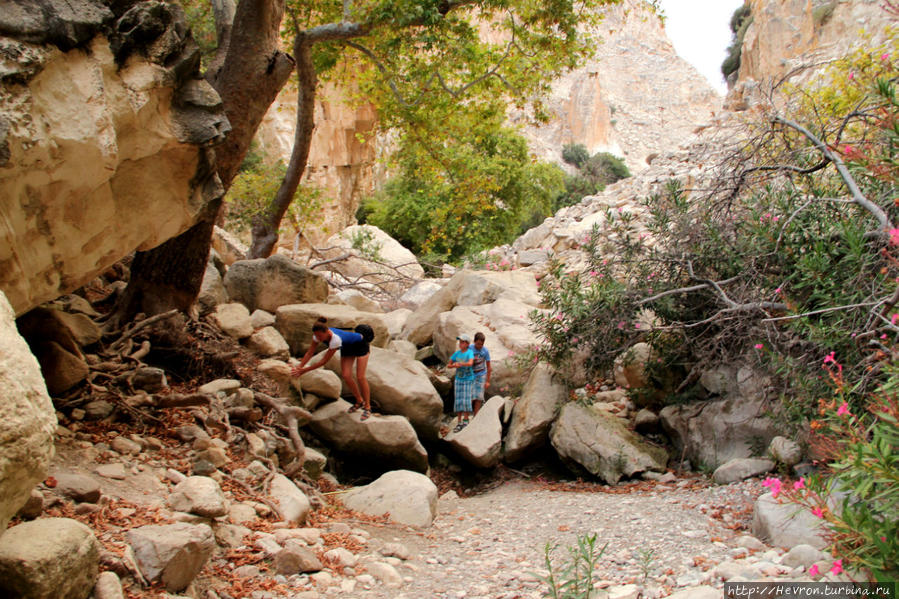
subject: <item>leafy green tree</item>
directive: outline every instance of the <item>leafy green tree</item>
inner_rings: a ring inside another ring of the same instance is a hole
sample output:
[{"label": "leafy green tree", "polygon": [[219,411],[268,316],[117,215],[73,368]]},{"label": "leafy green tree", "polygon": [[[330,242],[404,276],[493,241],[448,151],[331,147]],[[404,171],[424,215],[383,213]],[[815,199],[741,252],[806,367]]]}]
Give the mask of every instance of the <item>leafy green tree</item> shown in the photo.
[{"label": "leafy green tree", "polygon": [[565,162],[574,166],[580,170],[590,157],[589,152],[583,144],[572,144],[564,144],[562,151],[562,157]]},{"label": "leafy green tree", "polygon": [[439,149],[440,160],[434,160],[435,150],[428,144],[418,143],[415,138],[403,138],[397,155],[398,173],[375,198],[367,201],[368,222],[382,228],[415,252],[432,260],[457,260],[473,252],[511,241],[518,233],[523,223],[538,214],[544,217],[550,213],[552,199],[562,190],[562,172],[557,166],[531,161],[524,138],[502,125],[504,114],[494,113],[493,121],[458,122],[448,143]]}]

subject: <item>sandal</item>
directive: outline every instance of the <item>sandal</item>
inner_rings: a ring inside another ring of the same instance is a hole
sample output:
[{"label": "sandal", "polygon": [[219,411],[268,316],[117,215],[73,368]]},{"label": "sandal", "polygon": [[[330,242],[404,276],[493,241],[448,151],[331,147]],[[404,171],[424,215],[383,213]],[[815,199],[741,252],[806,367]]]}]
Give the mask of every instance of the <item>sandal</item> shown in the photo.
[{"label": "sandal", "polygon": [[356,403],[347,410],[347,413],[350,414],[355,412],[362,408],[364,406],[360,403]]},{"label": "sandal", "polygon": [[368,409],[364,409],[363,407],[362,412],[360,417],[360,421],[364,421],[370,418],[371,416],[371,411]]},{"label": "sandal", "polygon": [[464,421],[458,423],[454,429],[453,430],[454,433],[457,433],[463,430],[468,424],[468,420],[464,420]]}]

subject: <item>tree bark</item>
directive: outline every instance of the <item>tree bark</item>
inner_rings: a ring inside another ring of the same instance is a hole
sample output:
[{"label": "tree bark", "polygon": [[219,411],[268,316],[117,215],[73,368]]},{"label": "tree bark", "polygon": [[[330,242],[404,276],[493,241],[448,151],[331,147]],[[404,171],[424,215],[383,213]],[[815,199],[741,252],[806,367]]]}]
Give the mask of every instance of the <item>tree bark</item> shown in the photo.
[{"label": "tree bark", "polygon": [[314,129],[314,104],[317,82],[317,77],[311,54],[311,45],[305,34],[298,34],[294,46],[298,84],[297,117],[294,143],[286,174],[274,198],[265,211],[254,219],[252,230],[252,243],[249,253],[249,258],[264,258],[270,256],[278,240],[280,223],[292,200],[304,172],[310,149],[312,136]]},{"label": "tree bark", "polygon": [[224,142],[215,148],[215,165],[222,187],[222,194],[210,203],[193,226],[178,236],[149,251],[136,253],[128,286],[116,309],[114,320],[119,322],[130,319],[139,312],[150,315],[174,309],[188,313],[199,292],[208,258],[214,224],[223,204],[222,199],[234,178],[263,117],[293,71],[294,61],[290,56],[280,51],[280,26],[285,6],[285,0],[241,0],[237,7],[224,61],[211,83],[219,93],[232,130]]}]

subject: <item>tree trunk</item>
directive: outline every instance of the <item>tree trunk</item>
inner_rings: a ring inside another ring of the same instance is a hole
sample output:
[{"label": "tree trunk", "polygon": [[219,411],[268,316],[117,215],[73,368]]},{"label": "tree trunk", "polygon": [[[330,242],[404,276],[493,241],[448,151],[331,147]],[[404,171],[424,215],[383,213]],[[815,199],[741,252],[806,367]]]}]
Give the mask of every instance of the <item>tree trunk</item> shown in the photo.
[{"label": "tree trunk", "polygon": [[280,223],[294,196],[305,169],[310,149],[314,125],[314,105],[317,83],[317,77],[311,54],[311,45],[304,35],[300,33],[295,40],[294,51],[298,81],[297,117],[294,144],[287,170],[275,197],[264,212],[255,218],[252,228],[252,241],[249,258],[264,258],[270,256],[278,240]]},{"label": "tree trunk", "polygon": [[[215,166],[224,191],[229,188],[262,119],[293,70],[294,60],[279,49],[281,23],[285,6],[284,0],[241,0],[237,7],[224,62],[211,82],[222,98],[224,109],[232,128],[226,140],[215,149]],[[209,254],[214,224],[223,204],[220,196],[205,209],[195,225],[180,235],[149,251],[136,253],[128,286],[116,309],[115,321],[130,320],[138,311],[150,315],[174,309],[187,312],[198,295]]]}]

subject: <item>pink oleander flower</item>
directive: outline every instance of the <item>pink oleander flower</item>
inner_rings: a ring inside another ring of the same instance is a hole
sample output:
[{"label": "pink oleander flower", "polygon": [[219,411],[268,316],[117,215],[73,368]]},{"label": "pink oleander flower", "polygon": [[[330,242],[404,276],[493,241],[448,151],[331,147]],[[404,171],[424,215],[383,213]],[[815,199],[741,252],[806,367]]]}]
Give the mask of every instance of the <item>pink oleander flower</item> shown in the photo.
[{"label": "pink oleander flower", "polygon": [[847,402],[843,402],[843,404],[839,407],[837,411],[837,415],[843,416],[844,415],[849,415],[850,413],[848,408],[848,404]]},{"label": "pink oleander flower", "polygon": [[769,477],[762,482],[762,486],[768,488],[772,494],[775,499],[781,491],[782,486],[782,482],[779,478]]},{"label": "pink oleander flower", "polygon": [[764,345],[760,343],[756,344],[754,346],[755,349],[760,350],[764,348]]},{"label": "pink oleander flower", "polygon": [[827,355],[824,359],[824,364],[831,363],[836,363],[835,356],[835,351],[832,351],[831,353]]},{"label": "pink oleander flower", "polygon": [[890,229],[889,234],[890,240],[890,244],[895,245],[899,245],[899,228]]},{"label": "pink oleander flower", "polygon": [[830,570],[832,574],[836,575],[840,574],[843,570],[842,559],[838,559],[833,562],[833,565]]},{"label": "pink oleander flower", "polygon": [[899,313],[895,313],[891,315],[891,320],[890,318],[891,324],[895,325],[899,319]]},{"label": "pink oleander flower", "polygon": [[579,339],[578,337],[573,337],[572,339],[572,343],[578,343]]},{"label": "pink oleander flower", "polygon": [[848,75],[848,79],[850,80],[854,80],[855,77],[854,72],[850,72]]},{"label": "pink oleander flower", "polygon": [[815,516],[820,519],[823,519],[824,515],[823,509],[819,507],[816,507],[811,510],[814,516]]},{"label": "pink oleander flower", "polygon": [[782,293],[782,289],[783,288],[779,287],[774,290],[774,293],[778,294]]},{"label": "pink oleander flower", "polygon": [[799,490],[804,488],[805,486],[804,479],[805,481],[804,477],[800,477],[799,481],[794,482],[793,486],[794,490]]},{"label": "pink oleander flower", "polygon": [[885,61],[889,60],[890,56],[890,54],[889,53],[885,53],[881,55],[881,61]]},{"label": "pink oleander flower", "polygon": [[624,328],[625,324],[623,321],[620,321],[617,325],[617,329],[621,330]]},{"label": "pink oleander flower", "polygon": [[634,328],[636,329],[640,329],[641,327],[640,323],[638,322],[634,324]]},{"label": "pink oleander flower", "polygon": [[589,273],[589,274],[591,277],[595,277],[598,275],[597,271],[593,270],[592,269]]},{"label": "pink oleander flower", "polygon": [[881,340],[883,340],[887,339],[887,334],[883,333],[880,337]]},{"label": "pink oleander flower", "polygon": [[809,575],[814,577],[819,575],[819,569],[817,565],[818,564],[813,564],[809,569],[808,574],[809,572]]}]

